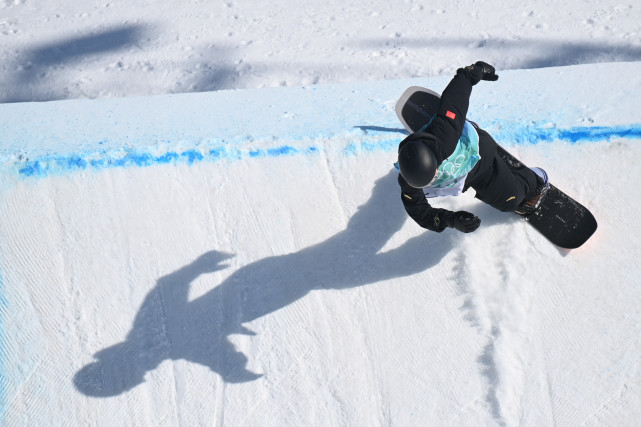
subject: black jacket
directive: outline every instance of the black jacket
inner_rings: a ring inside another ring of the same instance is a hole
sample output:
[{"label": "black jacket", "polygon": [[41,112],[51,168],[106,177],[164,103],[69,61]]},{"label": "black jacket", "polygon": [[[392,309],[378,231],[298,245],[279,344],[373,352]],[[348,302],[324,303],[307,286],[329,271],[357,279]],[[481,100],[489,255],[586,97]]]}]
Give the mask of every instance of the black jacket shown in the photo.
[{"label": "black jacket", "polygon": [[[453,153],[463,130],[468,110],[470,97],[473,84],[469,69],[461,68],[442,93],[440,104],[436,117],[425,131],[435,136],[437,141],[430,140],[426,142],[435,154],[437,161],[439,165]],[[402,190],[401,198],[408,215],[422,227],[431,230],[440,232],[451,225],[451,212],[445,209],[433,208],[428,202],[423,190],[411,187],[399,173],[398,180]],[[464,192],[473,184],[486,178],[486,172],[491,169],[491,165],[496,151],[496,143],[487,133],[479,129],[479,147],[481,158],[466,178]],[[421,138],[421,133],[417,132],[410,135],[400,143],[399,148],[410,141]]]}]

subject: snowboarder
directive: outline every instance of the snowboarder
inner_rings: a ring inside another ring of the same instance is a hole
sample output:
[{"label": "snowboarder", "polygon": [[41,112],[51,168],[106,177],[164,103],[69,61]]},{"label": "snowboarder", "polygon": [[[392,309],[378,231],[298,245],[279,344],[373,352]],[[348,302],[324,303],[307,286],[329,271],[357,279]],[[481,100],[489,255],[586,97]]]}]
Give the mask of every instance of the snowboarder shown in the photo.
[{"label": "snowboarder", "polygon": [[402,192],[401,198],[407,212],[421,227],[438,232],[450,227],[466,233],[474,231],[479,227],[481,220],[472,213],[464,211],[454,212],[431,206],[427,198],[461,194],[471,187],[475,190],[478,199],[501,211],[513,211],[524,216],[531,214],[540,204],[549,186],[546,172],[539,168],[511,168],[497,153],[497,144],[492,137],[475,123],[466,119],[472,87],[481,80],[494,81],[499,80],[494,67],[479,60],[474,64],[457,70],[456,75],[442,93],[438,112],[430,122],[403,140],[399,146],[397,168],[400,172],[398,179]]}]

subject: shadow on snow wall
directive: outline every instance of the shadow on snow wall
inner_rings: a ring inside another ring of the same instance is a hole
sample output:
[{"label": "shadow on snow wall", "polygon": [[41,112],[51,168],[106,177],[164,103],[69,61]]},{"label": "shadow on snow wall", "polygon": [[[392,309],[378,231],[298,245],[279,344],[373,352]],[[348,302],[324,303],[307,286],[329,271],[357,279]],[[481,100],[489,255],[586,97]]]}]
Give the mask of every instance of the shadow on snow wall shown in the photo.
[{"label": "shadow on snow wall", "polygon": [[[23,52],[8,69],[4,84],[0,84],[0,102],[47,101],[70,98],[68,86],[77,87],[83,69],[74,69],[74,64],[82,63],[89,69],[106,66],[100,62],[99,55],[107,55],[128,50],[135,52],[141,50],[151,37],[156,37],[157,29],[146,25],[125,25],[96,33],[51,43]],[[356,40],[353,45],[362,50],[401,49],[425,51],[424,57],[429,57],[430,53],[440,49],[439,57],[446,59],[451,55],[460,59],[461,51],[470,61],[484,58],[500,69],[525,69],[609,62],[641,61],[641,45],[600,42],[528,40],[461,38],[442,39],[438,38],[393,38]],[[171,86],[170,92],[198,92],[245,88],[244,80],[252,74],[273,73],[275,67],[257,62],[237,64],[233,59],[238,50],[217,42],[201,51],[199,61],[176,60],[182,77]],[[350,75],[354,75],[354,66],[345,67],[338,55],[336,63],[325,65],[325,72],[334,76],[336,81],[351,81]],[[300,71],[299,75],[309,75],[313,81],[318,81],[318,67],[300,63],[287,66]],[[68,66],[73,71],[71,76],[59,76],[59,72]],[[453,67],[465,65],[452,63]],[[84,82],[89,88],[92,82]],[[126,68],[117,71],[127,72]]]},{"label": "shadow on snow wall", "polygon": [[[641,60],[641,46],[637,45],[605,42],[561,41],[530,39],[513,40],[498,38],[481,39],[477,38],[451,38],[447,39],[435,38],[403,38],[393,39],[386,38],[382,39],[372,39],[355,42],[362,49],[397,49],[401,48],[414,49],[437,49],[462,50],[467,56],[474,52],[474,60],[486,58],[492,62],[499,71],[503,69],[530,69],[610,62],[632,62]],[[466,64],[450,64],[455,67]]]},{"label": "shadow on snow wall", "polygon": [[4,94],[0,99],[2,103],[48,101],[67,98],[66,93],[55,94],[49,93],[57,83],[51,73],[75,63],[87,62],[99,55],[107,55],[111,53],[135,48],[140,49],[138,43],[142,42],[145,29],[142,25],[124,25],[92,34],[52,42],[39,47],[24,51],[21,55],[13,73],[6,76],[7,80],[6,86],[10,94]]},{"label": "shadow on snow wall", "polygon": [[[313,290],[351,288],[422,272],[437,264],[454,246],[458,234],[450,229],[439,235],[427,232],[411,239],[398,248],[379,253],[388,240],[403,226],[407,217],[398,198],[400,194],[396,181],[397,174],[393,171],[376,181],[370,200],[354,214],[345,230],[320,243],[293,253],[265,258],[240,268],[222,283],[201,297],[188,302],[189,285],[200,275],[226,268],[225,261],[234,255],[215,251],[207,252],[190,264],[158,280],[157,285],[146,297],[124,342],[114,345],[95,354],[96,361],[82,368],[73,378],[78,391],[90,396],[105,397],[121,394],[144,382],[145,373],[154,369],[163,361],[182,359],[208,367],[229,383],[249,382],[261,376],[246,369],[247,358],[227,339],[230,334],[254,334],[242,325],[274,312],[300,299]],[[485,226],[504,221],[506,214],[489,209]]]}]

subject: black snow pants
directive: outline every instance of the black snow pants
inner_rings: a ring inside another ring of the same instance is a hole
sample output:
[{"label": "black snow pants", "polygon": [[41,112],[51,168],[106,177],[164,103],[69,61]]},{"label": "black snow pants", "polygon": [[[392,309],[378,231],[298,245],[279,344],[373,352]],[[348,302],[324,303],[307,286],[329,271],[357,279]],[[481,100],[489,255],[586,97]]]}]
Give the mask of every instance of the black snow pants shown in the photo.
[{"label": "black snow pants", "polygon": [[535,173],[530,169],[524,166],[517,169],[511,169],[497,153],[497,142],[484,130],[477,128],[481,155],[481,159],[474,169],[470,172],[466,181],[466,188],[472,187],[476,192],[476,198],[503,212],[515,211],[522,201],[535,195],[537,183]]}]

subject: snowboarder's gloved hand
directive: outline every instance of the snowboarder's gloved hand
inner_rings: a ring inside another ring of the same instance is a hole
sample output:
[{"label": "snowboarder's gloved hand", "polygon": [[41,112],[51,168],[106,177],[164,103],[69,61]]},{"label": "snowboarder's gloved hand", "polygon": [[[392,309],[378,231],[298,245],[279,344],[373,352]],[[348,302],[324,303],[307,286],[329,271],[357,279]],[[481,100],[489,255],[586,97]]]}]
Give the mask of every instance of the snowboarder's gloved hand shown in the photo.
[{"label": "snowboarder's gloved hand", "polygon": [[498,80],[499,76],[495,73],[495,69],[493,66],[482,61],[477,61],[476,63],[465,68],[469,71],[472,85],[476,84],[481,80],[494,81]]},{"label": "snowboarder's gloved hand", "polygon": [[455,212],[452,212],[447,219],[446,225],[459,231],[466,233],[472,232],[476,230],[480,225],[481,221],[478,217],[473,214],[469,212],[463,211],[459,211]]}]

